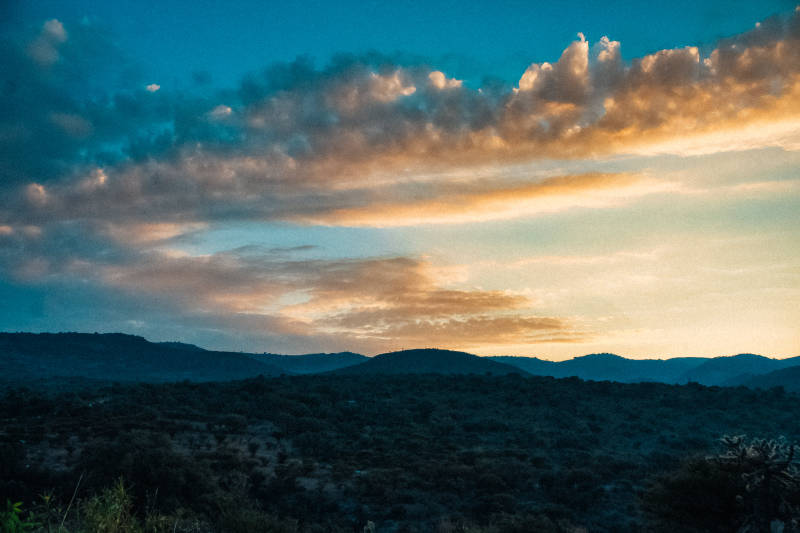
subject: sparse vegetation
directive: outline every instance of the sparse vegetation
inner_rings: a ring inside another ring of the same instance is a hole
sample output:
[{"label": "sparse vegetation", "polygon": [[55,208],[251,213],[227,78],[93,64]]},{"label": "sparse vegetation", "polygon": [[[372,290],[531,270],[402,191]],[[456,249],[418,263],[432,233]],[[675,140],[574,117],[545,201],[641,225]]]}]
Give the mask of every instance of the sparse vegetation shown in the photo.
[{"label": "sparse vegetation", "polygon": [[[516,376],[482,376],[400,375],[396,376],[313,376],[253,379],[237,382],[114,385],[59,393],[16,388],[0,396],[4,418],[0,428],[0,498],[22,502],[39,531],[56,531],[74,492],[78,494],[64,525],[67,531],[220,532],[259,531],[295,532],[360,531],[371,521],[376,531],[496,532],[537,531],[735,531],[762,508],[749,498],[763,493],[781,509],[795,509],[795,496],[782,484],[781,455],[791,447],[770,447],[765,454],[771,489],[763,492],[755,457],[749,463],[754,476],[746,483],[728,455],[717,454],[720,435],[745,433],[762,440],[784,434],[788,443],[799,440],[800,407],[795,396],[778,391],[647,383],[629,384]],[[738,444],[750,449],[761,440],[742,440]],[[792,514],[781,513],[788,533]]]},{"label": "sparse vegetation", "polygon": [[32,530],[39,525],[29,517],[25,519],[22,507],[22,502],[16,502],[12,503],[10,500],[6,500],[6,506],[4,511],[0,512],[0,533],[20,533]]},{"label": "sparse vegetation", "polygon": [[657,531],[709,531],[749,533],[768,533],[775,531],[794,533],[800,531],[800,474],[795,453],[796,446],[787,444],[784,440],[756,439],[749,440],[742,436],[722,438],[724,450],[716,455],[692,458],[674,471],[660,477],[644,495],[644,506],[650,518],[650,526]]}]

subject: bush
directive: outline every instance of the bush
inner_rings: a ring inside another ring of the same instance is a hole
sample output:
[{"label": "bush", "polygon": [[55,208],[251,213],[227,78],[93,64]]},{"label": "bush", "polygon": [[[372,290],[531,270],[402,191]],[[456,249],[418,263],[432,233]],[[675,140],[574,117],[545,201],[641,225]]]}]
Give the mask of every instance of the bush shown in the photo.
[{"label": "bush", "polygon": [[90,499],[83,508],[83,518],[87,531],[94,533],[141,533],[141,528],[132,513],[132,501],[122,479],[119,479],[115,485],[102,491],[101,494]]},{"label": "bush", "polygon": [[643,507],[654,531],[769,533],[776,530],[791,533],[800,532],[800,473],[795,462],[795,448],[780,440],[755,439],[750,441],[741,436],[722,438],[724,449],[719,455],[690,459],[677,470],[659,478],[643,496]]},{"label": "bush", "polygon": [[37,527],[36,523],[29,519],[23,519],[22,502],[17,502],[13,503],[7,499],[5,511],[0,512],[0,533],[21,533],[25,531],[29,531]]}]

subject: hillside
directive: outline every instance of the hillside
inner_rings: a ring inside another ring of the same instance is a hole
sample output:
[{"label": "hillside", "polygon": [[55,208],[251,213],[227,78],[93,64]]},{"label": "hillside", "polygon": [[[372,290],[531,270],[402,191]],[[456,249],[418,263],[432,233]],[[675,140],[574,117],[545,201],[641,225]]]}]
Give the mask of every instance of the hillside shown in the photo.
[{"label": "hillside", "polygon": [[334,373],[351,375],[364,374],[444,374],[448,375],[463,374],[489,374],[494,375],[525,374],[526,372],[516,367],[464,352],[435,349],[414,349],[380,354],[360,364],[338,370]]},{"label": "hillside", "polygon": [[774,359],[754,354],[739,354],[734,356],[713,358],[708,360],[701,365],[687,371],[682,377],[686,381],[691,381],[707,385],[730,385],[737,384],[752,377],[799,364],[798,358],[782,359]]},{"label": "hillside", "polygon": [[123,334],[43,333],[0,333],[0,374],[3,380],[16,382],[55,377],[79,377],[100,380],[157,382],[187,380],[198,381],[219,381],[252,377],[260,375],[271,376],[286,373],[282,369],[239,353],[210,351],[182,343],[152,343],[141,337]]},{"label": "hillside", "polygon": [[709,359],[688,357],[667,359],[629,359],[613,354],[603,353],[582,356],[559,362],[546,361],[533,357],[498,356],[491,359],[515,366],[532,374],[560,378],[576,376],[582,379],[600,381],[637,382],[650,381],[668,383],[685,383],[686,381],[682,376],[689,370],[702,364]]},{"label": "hillside", "polygon": [[745,377],[731,383],[731,385],[744,385],[752,388],[769,389],[775,387],[782,387],[789,392],[800,392],[800,365],[780,369],[762,375]]},{"label": "hillside", "polygon": [[351,352],[340,352],[338,353],[320,353],[296,355],[264,354],[255,354],[250,356],[255,360],[270,364],[292,374],[308,374],[326,372],[362,363],[369,359],[365,356]]},{"label": "hillside", "polygon": [[[749,389],[649,383],[627,384],[513,375],[338,375],[326,374],[212,383],[122,384],[76,393],[53,395],[28,389],[0,392],[0,404],[5,408],[0,433],[0,501],[23,502],[28,511],[47,493],[64,510],[81,478],[78,508],[122,478],[130,490],[136,515],[143,520],[154,512],[172,516],[150,532],[219,533],[283,532],[294,533],[363,531],[370,521],[378,532],[591,533],[676,531],[738,531],[739,527],[696,528],[650,528],[641,505],[647,489],[690,457],[704,457],[719,451],[722,435],[743,434],[759,438],[785,437],[790,444],[800,440],[800,404],[795,396]],[[683,517],[697,514],[727,521],[737,508],[736,494],[700,471],[675,489],[686,497],[675,505]],[[77,526],[82,513],[69,513],[68,531],[109,531]],[[56,513],[54,532],[64,513]]]},{"label": "hillside", "polygon": [[586,355],[559,362],[547,361],[532,357],[497,356],[490,359],[518,367],[531,374],[561,378],[574,376],[587,380],[628,382],[657,382],[673,384],[682,384],[694,382],[709,386],[735,386],[748,383],[757,376],[800,364],[800,358],[777,359],[751,354],[710,358],[692,357],[682,357],[667,359],[629,359],[613,354],[604,353]]}]

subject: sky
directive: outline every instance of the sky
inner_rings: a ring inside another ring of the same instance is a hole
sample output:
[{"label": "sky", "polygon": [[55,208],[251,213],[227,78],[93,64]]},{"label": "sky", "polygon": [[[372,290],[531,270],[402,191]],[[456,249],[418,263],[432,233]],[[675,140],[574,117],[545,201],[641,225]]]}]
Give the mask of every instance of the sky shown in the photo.
[{"label": "sky", "polygon": [[800,355],[800,8],[789,2],[487,2],[397,2],[9,1],[0,10],[0,331],[122,332],[218,349],[281,353],[354,351],[370,355],[403,348],[442,347],[486,355],[525,355],[560,360],[588,353],[611,352],[634,358],[729,355],[749,351],[779,358]]}]

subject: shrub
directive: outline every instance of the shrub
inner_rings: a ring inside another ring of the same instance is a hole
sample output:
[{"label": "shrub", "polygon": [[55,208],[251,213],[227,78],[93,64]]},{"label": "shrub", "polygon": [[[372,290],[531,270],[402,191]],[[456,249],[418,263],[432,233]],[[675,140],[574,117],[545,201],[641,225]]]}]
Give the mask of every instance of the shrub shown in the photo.
[{"label": "shrub", "polygon": [[800,473],[795,462],[795,446],[790,446],[781,440],[754,439],[749,441],[741,436],[722,438],[724,450],[718,455],[688,460],[677,470],[659,478],[643,496],[643,508],[655,531],[766,533],[777,530],[787,533],[800,533]]},{"label": "shrub", "polygon": [[132,500],[121,478],[112,487],[105,489],[98,495],[90,499],[83,508],[83,518],[87,531],[94,533],[141,533],[141,528],[132,513]]},{"label": "shrub", "polygon": [[0,512],[0,533],[20,533],[34,529],[37,525],[32,519],[23,519],[22,502],[17,502],[13,503],[6,499],[6,507],[5,511]]}]

